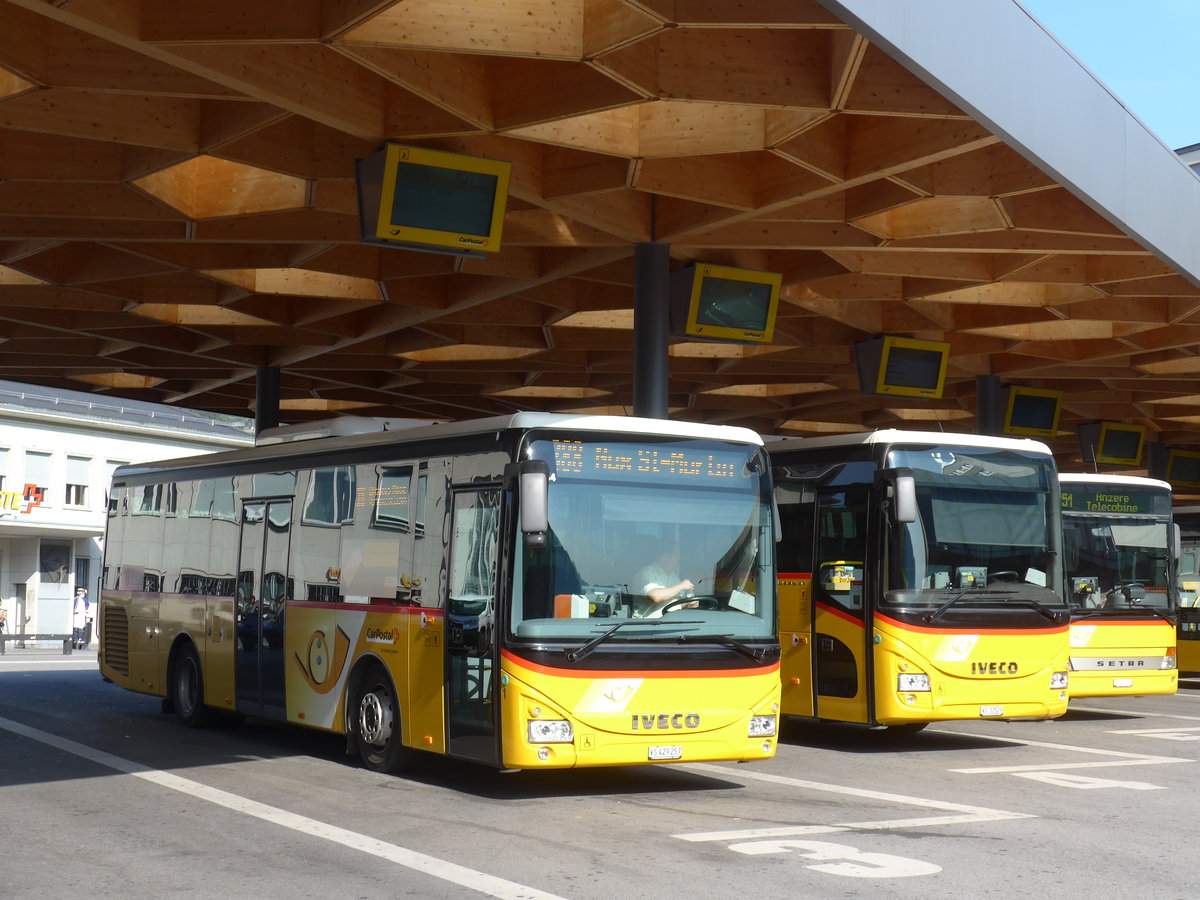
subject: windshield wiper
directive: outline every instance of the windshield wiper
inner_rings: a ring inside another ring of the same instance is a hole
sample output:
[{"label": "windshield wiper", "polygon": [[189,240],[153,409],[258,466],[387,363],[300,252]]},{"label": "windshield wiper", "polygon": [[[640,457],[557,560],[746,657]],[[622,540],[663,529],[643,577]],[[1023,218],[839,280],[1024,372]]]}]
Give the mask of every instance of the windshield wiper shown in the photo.
[{"label": "windshield wiper", "polygon": [[606,641],[620,629],[632,625],[639,625],[660,626],[665,624],[672,626],[683,624],[704,624],[702,620],[664,620],[660,618],[652,618],[650,619],[632,619],[620,622],[609,628],[576,650],[569,651],[566,655],[566,659],[571,662],[576,662],[581,660],[592,653],[598,646]]},{"label": "windshield wiper", "polygon": [[1060,622],[1060,618],[1059,613],[1042,604],[1035,600],[1028,598],[1021,598],[1016,600],[1004,601],[1007,603],[1014,603],[1026,606],[1032,608],[1056,624]]},{"label": "windshield wiper", "polygon": [[765,650],[761,648],[754,648],[736,639],[730,634],[683,634],[678,637],[679,643],[699,643],[714,642],[735,650],[741,653],[761,665],[765,663]]},{"label": "windshield wiper", "polygon": [[1013,590],[1004,590],[980,588],[975,588],[961,591],[932,612],[927,614],[923,617],[925,622],[931,623],[937,620],[948,610],[965,597],[987,595],[1005,595],[1017,592]]}]

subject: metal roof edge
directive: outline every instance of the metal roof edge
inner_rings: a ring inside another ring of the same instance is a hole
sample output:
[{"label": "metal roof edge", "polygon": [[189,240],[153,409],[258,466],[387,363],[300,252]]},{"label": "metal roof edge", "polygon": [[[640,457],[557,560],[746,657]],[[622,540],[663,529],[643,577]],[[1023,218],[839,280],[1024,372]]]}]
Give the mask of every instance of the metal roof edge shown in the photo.
[{"label": "metal roof edge", "polygon": [[818,0],[821,4],[987,127],[1109,221],[1200,288],[1200,245],[1194,238],[1200,231],[1200,178],[1016,0],[968,3],[961,0]]}]

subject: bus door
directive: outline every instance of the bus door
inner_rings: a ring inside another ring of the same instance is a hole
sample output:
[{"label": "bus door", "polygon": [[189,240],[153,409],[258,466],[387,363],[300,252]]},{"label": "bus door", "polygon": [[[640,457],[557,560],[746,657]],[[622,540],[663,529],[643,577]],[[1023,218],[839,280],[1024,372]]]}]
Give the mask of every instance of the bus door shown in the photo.
[{"label": "bus door", "polygon": [[823,488],[818,490],[812,584],[814,686],[817,718],[863,723],[869,722],[870,605],[866,592],[869,565],[866,529],[869,488],[857,485],[846,488]]},{"label": "bus door", "polygon": [[283,633],[286,604],[292,597],[292,581],[288,576],[292,500],[246,501],[242,509],[237,595],[236,626],[237,644],[235,669],[237,708],[240,712],[282,718],[285,710],[284,688],[285,662]]},{"label": "bus door", "polygon": [[446,612],[447,733],[449,755],[499,765],[498,716],[495,702],[496,632],[495,626],[501,491],[498,487],[457,491],[453,496],[453,516]]}]

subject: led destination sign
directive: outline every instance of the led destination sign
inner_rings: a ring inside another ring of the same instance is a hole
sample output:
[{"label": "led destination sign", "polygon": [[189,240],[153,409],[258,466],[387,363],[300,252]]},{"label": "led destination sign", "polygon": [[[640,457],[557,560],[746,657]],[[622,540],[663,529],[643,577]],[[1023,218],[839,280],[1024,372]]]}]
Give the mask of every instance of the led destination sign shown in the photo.
[{"label": "led destination sign", "polygon": [[622,476],[630,480],[660,482],[708,482],[729,485],[747,478],[746,463],[754,448],[739,450],[614,442],[587,442],[561,439],[552,441],[555,473],[558,478]]},{"label": "led destination sign", "polygon": [[1144,491],[1114,490],[1110,487],[1077,485],[1063,486],[1061,494],[1063,512],[1090,513],[1115,513],[1157,515],[1170,514],[1171,502],[1168,495]]}]

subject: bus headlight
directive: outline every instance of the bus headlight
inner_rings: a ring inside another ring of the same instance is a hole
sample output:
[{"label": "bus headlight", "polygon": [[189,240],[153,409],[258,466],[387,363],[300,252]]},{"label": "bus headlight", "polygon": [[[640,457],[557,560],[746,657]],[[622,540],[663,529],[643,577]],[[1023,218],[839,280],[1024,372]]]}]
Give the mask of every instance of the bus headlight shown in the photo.
[{"label": "bus headlight", "polygon": [[1065,689],[1068,685],[1068,674],[1065,670],[1051,673],[1050,684],[1050,689]]},{"label": "bus headlight", "polygon": [[573,741],[573,728],[571,722],[567,720],[527,720],[527,740],[531,743],[541,744],[554,743],[569,743]]},{"label": "bus headlight", "polygon": [[777,717],[773,715],[755,715],[750,718],[748,733],[749,737],[769,737],[776,735],[777,725]]},{"label": "bus headlight", "polygon": [[897,690],[901,692],[926,692],[930,691],[930,682],[928,674],[915,673],[911,674],[899,674],[898,679],[898,686]]},{"label": "bus headlight", "polygon": [[1176,657],[1173,655],[1168,655],[1163,657],[1160,669],[1167,670],[1176,669]]}]

